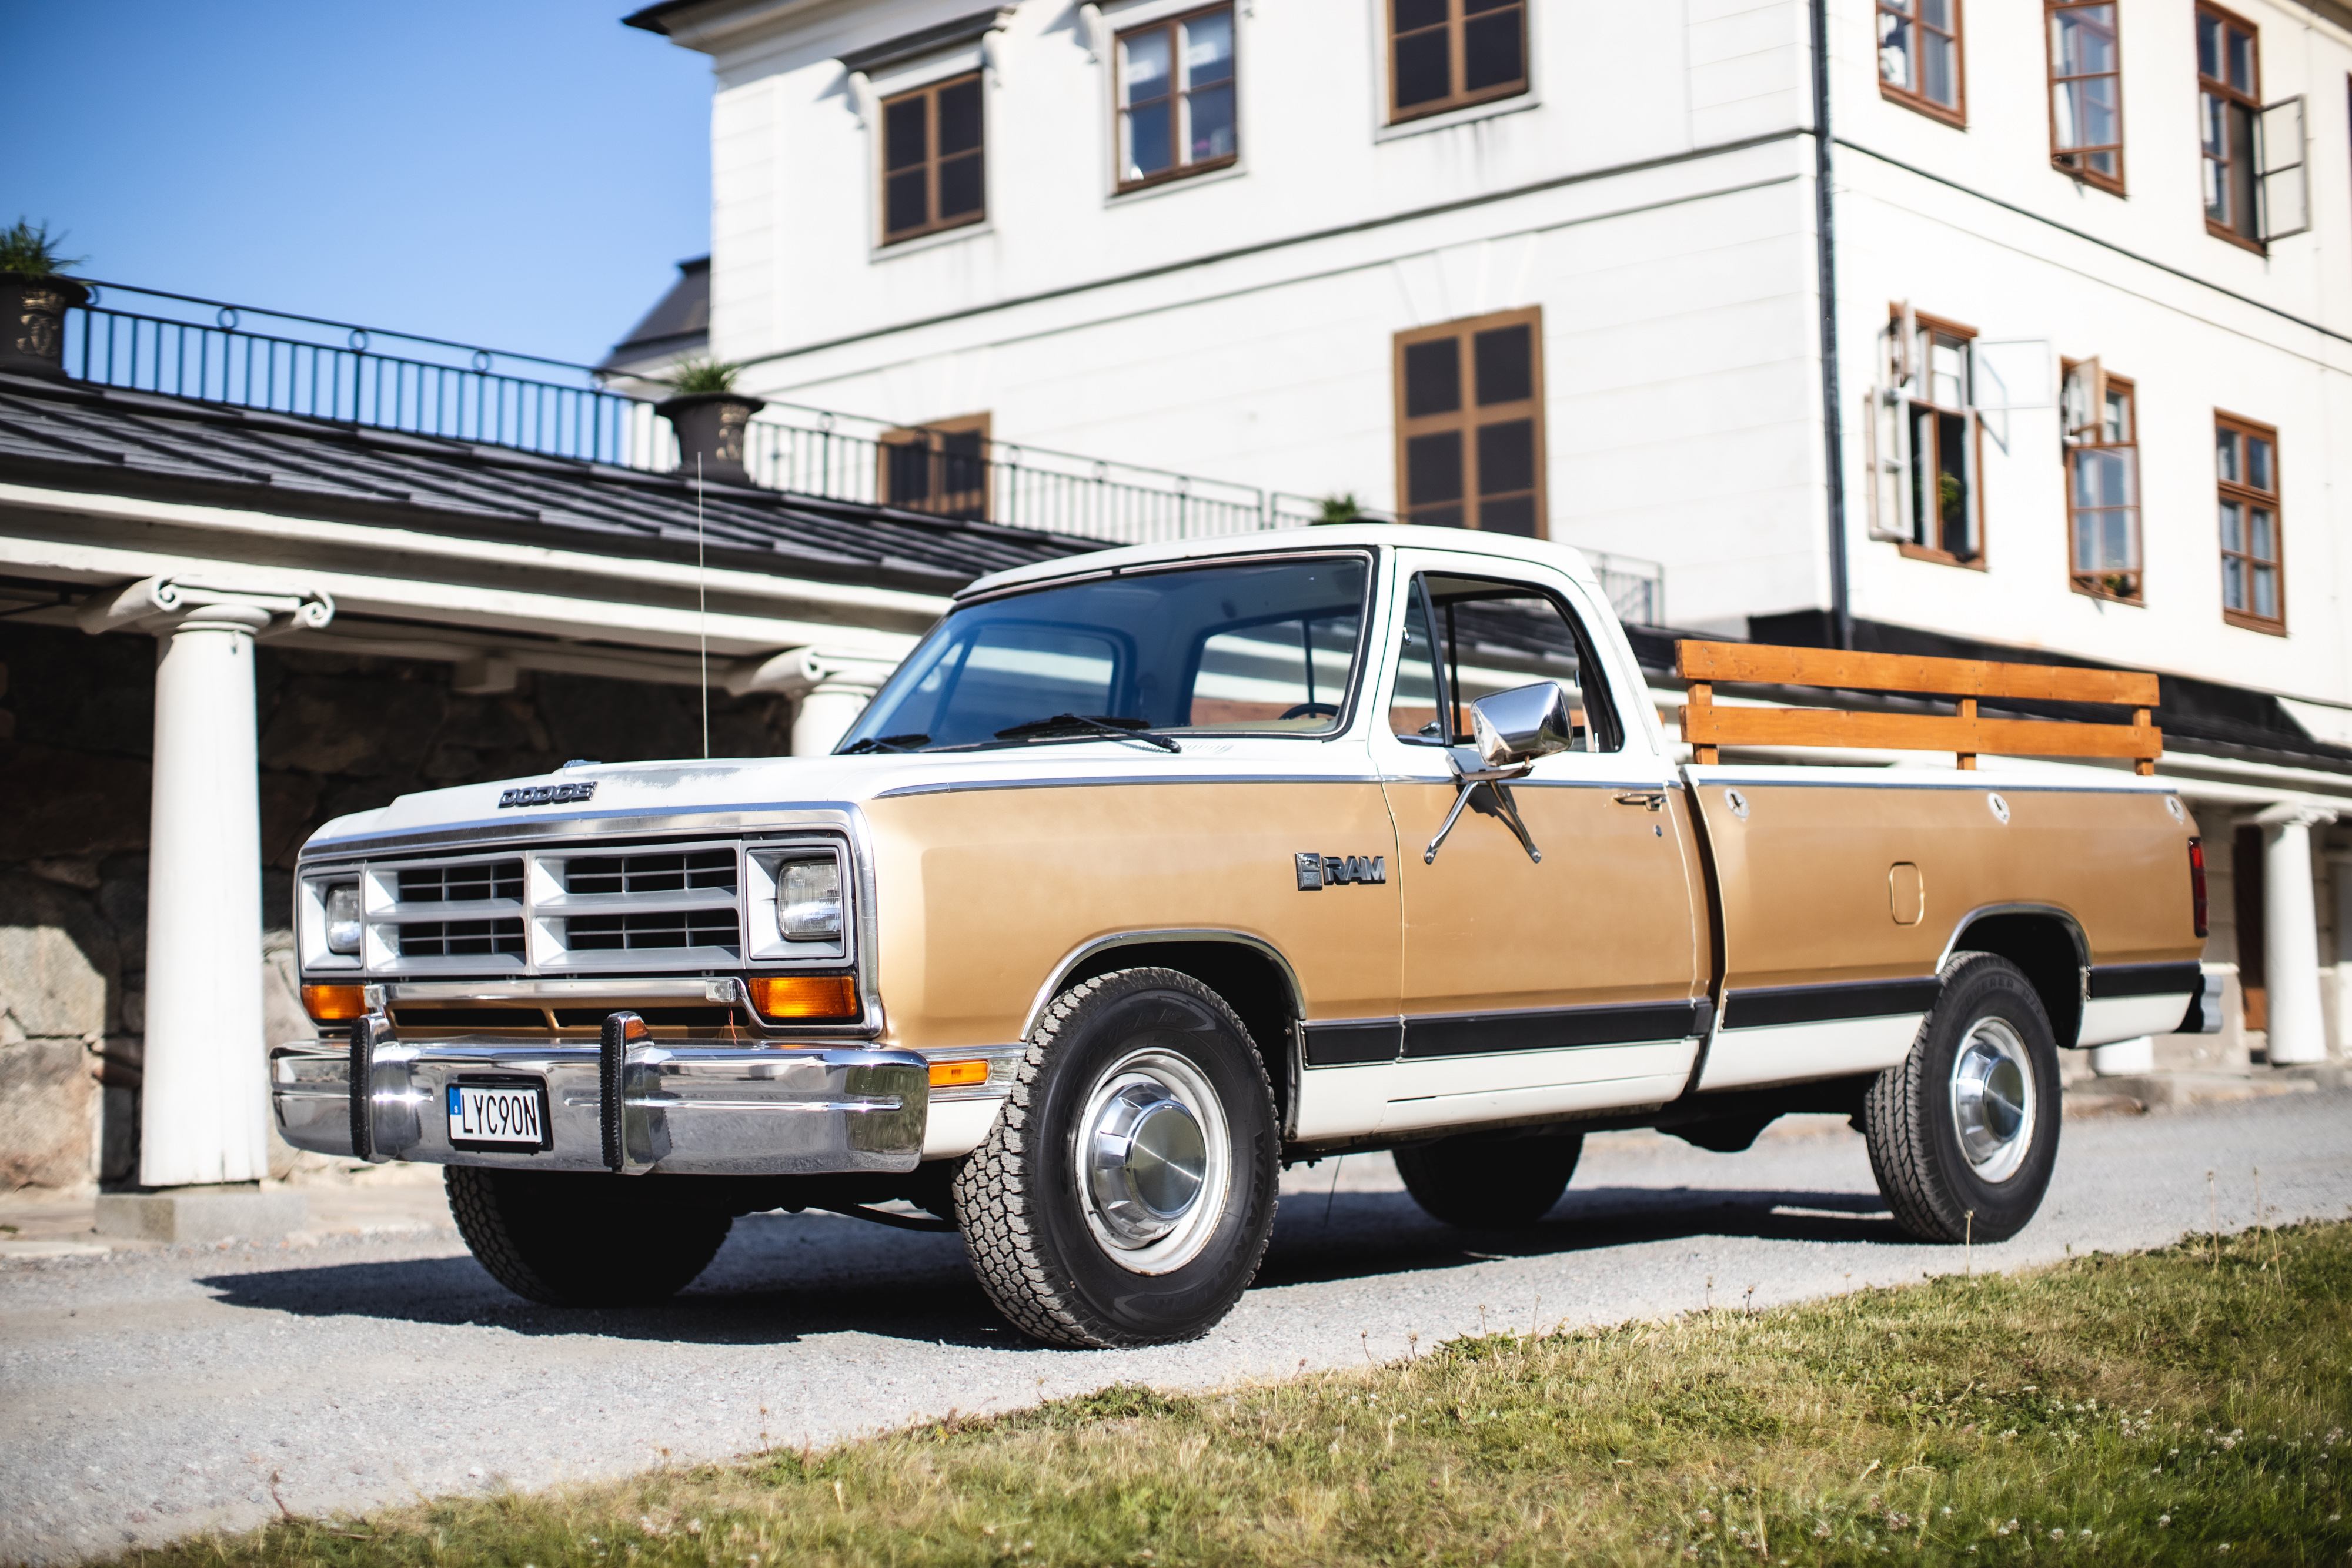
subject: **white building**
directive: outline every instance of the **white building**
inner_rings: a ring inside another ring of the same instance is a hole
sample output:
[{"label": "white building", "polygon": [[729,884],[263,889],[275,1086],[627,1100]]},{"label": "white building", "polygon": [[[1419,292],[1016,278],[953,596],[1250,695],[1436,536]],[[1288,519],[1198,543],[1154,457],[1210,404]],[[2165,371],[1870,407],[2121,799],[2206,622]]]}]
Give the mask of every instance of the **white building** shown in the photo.
[{"label": "white building", "polygon": [[2352,178],[2352,10],[2332,0],[1124,0],[967,9],[969,0],[667,0],[628,19],[714,58],[709,348],[763,397],[864,414],[938,452],[990,441],[1082,451],[1304,495],[1350,494],[1381,512],[1517,529],[1664,563],[1673,623],[1790,643],[2116,664],[2165,674],[2166,771],[2200,810],[2215,871],[2215,959],[2242,956],[2283,1011],[2275,1055],[2296,1061],[2331,1038],[2347,873],[2326,826],[2352,789],[2352,661],[2343,621],[2345,507],[2332,482],[2351,413]]}]

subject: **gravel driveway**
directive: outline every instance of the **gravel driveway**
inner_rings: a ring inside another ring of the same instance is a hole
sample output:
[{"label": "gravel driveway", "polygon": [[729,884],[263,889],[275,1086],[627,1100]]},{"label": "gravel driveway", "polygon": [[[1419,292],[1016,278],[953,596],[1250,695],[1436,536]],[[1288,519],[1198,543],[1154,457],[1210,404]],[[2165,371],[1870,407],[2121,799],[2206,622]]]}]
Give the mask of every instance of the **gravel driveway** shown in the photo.
[{"label": "gravel driveway", "polygon": [[[1878,1202],[1861,1140],[1838,1124],[1806,1118],[1740,1155],[1712,1155],[1648,1133],[1596,1136],[1567,1197],[1544,1226],[1505,1245],[1476,1244],[1420,1216],[1383,1155],[1290,1172],[1273,1247],[1257,1285],[1220,1329],[1200,1343],[1124,1353],[1042,1350],[1001,1325],[971,1280],[955,1237],[905,1233],[823,1215],[746,1218],[698,1285],[664,1308],[569,1312],[523,1303],[490,1281],[447,1228],[291,1249],[239,1246],[10,1262],[0,1278],[0,1561],[58,1562],[215,1526],[250,1527],[275,1511],[269,1483],[296,1511],[356,1511],[423,1494],[613,1475],[663,1462],[716,1458],[761,1446],[819,1443],[950,1410],[998,1411],[1123,1380],[1195,1387],[1381,1358],[1476,1329],[1608,1322],[1696,1308],[1780,1302],[1960,1269],[1959,1252],[1905,1241]],[[2160,1244],[2209,1223],[2208,1169],[2225,1229],[2253,1222],[2255,1166],[2269,1219],[2342,1216],[2352,1204],[2352,1093],[2316,1092],[2158,1116],[2069,1122],[2052,1197],[2023,1237],[1975,1250],[1975,1267],[2012,1269],[2078,1252]]]}]

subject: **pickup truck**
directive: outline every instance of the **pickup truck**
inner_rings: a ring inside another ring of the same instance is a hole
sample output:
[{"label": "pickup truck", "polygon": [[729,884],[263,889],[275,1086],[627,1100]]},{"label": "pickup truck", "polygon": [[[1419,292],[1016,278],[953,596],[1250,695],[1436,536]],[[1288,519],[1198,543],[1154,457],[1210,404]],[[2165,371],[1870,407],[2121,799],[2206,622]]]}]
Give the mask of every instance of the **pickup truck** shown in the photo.
[{"label": "pickup truck", "polygon": [[[1470,1228],[1531,1225],[1562,1196],[1587,1132],[1649,1126],[1728,1153],[1794,1111],[1853,1116],[1896,1226],[1932,1241],[2006,1239],[2031,1221],[2050,1179],[2061,1134],[2059,1051],[2219,1022],[2200,962],[2205,904],[2196,823],[2151,768],[2150,727],[1953,716],[1715,705],[1714,682],[1787,691],[1768,649],[1685,643],[1719,664],[1683,713],[1696,762],[1679,763],[1624,631],[1575,550],[1524,538],[1414,527],[1345,525],[1087,554],[983,578],[961,593],[829,757],[571,765],[543,779],[425,791],[325,825],[301,852],[295,910],[304,998],[320,1035],[271,1052],[273,1103],[288,1141],[327,1155],[440,1163],[461,1233],[496,1279],[541,1302],[613,1305],[666,1298],[704,1270],[740,1214],[814,1207],[962,1235],[985,1292],[1013,1325],[1047,1343],[1107,1347],[1198,1337],[1234,1305],[1267,1247],[1283,1167],[1354,1151],[1391,1150],[1410,1194],[1438,1220]],[[1813,734],[1835,718],[1883,741],[1908,723],[1948,750],[2138,757],[2125,768],[1836,766],[1719,759],[1725,737]],[[1899,660],[1914,688],[1990,692],[1984,672],[2026,672],[2059,698],[2084,695],[2049,667]],[[1836,664],[1828,685],[1900,690],[1869,655],[1807,655]]]}]

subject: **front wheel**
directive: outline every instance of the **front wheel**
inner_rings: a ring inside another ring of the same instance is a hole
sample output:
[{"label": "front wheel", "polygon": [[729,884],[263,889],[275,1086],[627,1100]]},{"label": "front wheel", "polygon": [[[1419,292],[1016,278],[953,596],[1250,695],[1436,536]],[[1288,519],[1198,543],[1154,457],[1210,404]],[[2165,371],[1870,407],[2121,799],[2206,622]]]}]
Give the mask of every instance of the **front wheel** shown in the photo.
[{"label": "front wheel", "polygon": [[693,1281],[708,1266],[730,1230],[732,1219],[727,1213],[648,1202],[636,1184],[661,1178],[451,1166],[445,1167],[445,1186],[453,1217],[472,1254],[500,1284],[530,1301],[563,1307],[645,1305],[667,1299]]},{"label": "front wheel", "polygon": [[979,1281],[1014,1326],[1046,1343],[1099,1348],[1198,1339],[1226,1314],[1254,1277],[1270,1236],[1279,1173],[1279,1142],[1270,1084],[1244,1027],[1222,998],[1194,978],[1172,970],[1139,967],[1084,981],[1055,999],[1034,1035],[1010,1099],[986,1143],[962,1164],[953,1204]]},{"label": "front wheel", "polygon": [[2053,1033],[2038,994],[2017,966],[1990,953],[1956,953],[1945,969],[1941,992],[1905,1063],[1882,1072],[1865,1097],[1863,1123],[1874,1175],[1898,1226],[1921,1240],[2003,1240],[2020,1232],[2037,1212],[2053,1171],[2060,1130],[2060,1082]]}]

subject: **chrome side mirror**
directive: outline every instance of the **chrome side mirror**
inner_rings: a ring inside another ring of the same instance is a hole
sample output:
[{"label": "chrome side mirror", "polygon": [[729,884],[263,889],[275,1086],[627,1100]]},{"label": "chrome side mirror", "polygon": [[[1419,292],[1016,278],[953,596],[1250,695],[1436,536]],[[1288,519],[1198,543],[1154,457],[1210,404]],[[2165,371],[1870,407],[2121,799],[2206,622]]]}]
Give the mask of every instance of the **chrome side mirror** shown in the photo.
[{"label": "chrome side mirror", "polygon": [[1574,742],[1573,725],[1564,693],[1557,684],[1547,681],[1489,695],[1472,702],[1474,744],[1484,763],[1490,768],[1519,766],[1570,748]]}]

